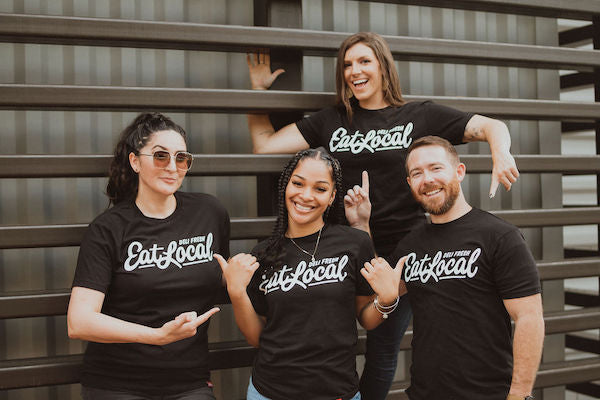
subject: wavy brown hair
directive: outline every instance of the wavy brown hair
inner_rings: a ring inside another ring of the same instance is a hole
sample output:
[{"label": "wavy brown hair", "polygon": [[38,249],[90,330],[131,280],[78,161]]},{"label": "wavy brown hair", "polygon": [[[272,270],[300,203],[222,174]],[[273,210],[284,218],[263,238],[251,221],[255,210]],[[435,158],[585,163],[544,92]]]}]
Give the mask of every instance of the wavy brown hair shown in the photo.
[{"label": "wavy brown hair", "polygon": [[353,96],[351,88],[347,86],[344,76],[345,65],[344,60],[347,50],[356,44],[362,43],[371,49],[380,65],[382,73],[382,89],[385,101],[392,106],[400,106],[405,104],[400,87],[400,83],[394,60],[388,45],[380,35],[372,32],[360,32],[350,36],[344,40],[339,49],[337,57],[336,72],[336,103],[345,108],[349,120],[352,120],[352,108],[350,100]]}]

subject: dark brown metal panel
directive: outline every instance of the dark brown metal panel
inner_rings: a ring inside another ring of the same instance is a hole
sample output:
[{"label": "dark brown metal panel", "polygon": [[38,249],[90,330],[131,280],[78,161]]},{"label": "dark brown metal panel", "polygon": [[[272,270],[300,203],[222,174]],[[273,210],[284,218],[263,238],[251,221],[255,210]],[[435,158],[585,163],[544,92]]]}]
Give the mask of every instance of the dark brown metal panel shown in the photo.
[{"label": "dark brown metal panel", "polygon": [[[110,19],[8,14],[0,14],[0,41],[62,44],[208,50],[245,52],[255,48],[290,49],[302,50],[307,54],[334,56],[340,44],[350,33],[312,31],[299,29],[232,26],[208,24],[179,23]],[[580,70],[590,71],[600,64],[600,54],[587,50],[554,47],[408,37],[385,36],[395,57],[405,60],[478,64]]]},{"label": "dark brown metal panel", "polygon": [[[103,177],[107,176],[111,155],[0,155],[0,178],[41,178],[64,177]],[[214,154],[195,154],[192,169],[188,172],[188,176],[219,176],[224,175],[231,176],[269,174],[279,174],[291,156],[290,154],[270,155]],[[535,155],[515,155],[515,159],[521,173],[553,172],[567,174],[586,174],[600,172],[600,156],[557,156]],[[462,155],[461,159],[467,166],[467,173],[490,173],[492,164],[490,155]]]},{"label": "dark brown metal panel", "polygon": [[[306,111],[315,111],[335,103],[334,93],[283,91],[268,91],[217,89],[198,89],[130,87],[84,86],[58,85],[25,85],[4,84],[0,86],[0,109],[55,110],[138,110],[242,112],[269,112],[301,110]],[[472,98],[440,96],[405,96],[408,101],[434,100],[439,103],[465,111],[506,118],[555,120],[562,119],[595,119],[600,113],[600,104],[589,102],[570,102],[547,100]]]},{"label": "dark brown metal panel", "polygon": [[590,20],[594,14],[600,14],[600,6],[597,1],[593,0],[377,0],[377,2],[436,7],[455,9],[462,9],[466,10],[523,15],[557,18],[564,18],[580,20]]},{"label": "dark brown metal panel", "polygon": [[570,278],[583,277],[600,276],[600,259],[596,258],[590,258],[588,259],[575,259],[547,262],[541,261],[537,263],[540,279],[542,280],[565,279]]},{"label": "dark brown metal panel", "polygon": [[580,72],[582,73],[575,73],[563,75],[560,76],[560,89],[567,89],[584,86],[592,85],[595,81],[595,77],[593,73]]},{"label": "dark brown metal panel", "polygon": [[592,381],[600,379],[600,357],[594,357],[588,359],[571,361],[542,364],[538,372],[535,384],[535,388],[559,386],[570,383]]},{"label": "dark brown metal panel", "polygon": [[593,122],[581,122],[571,121],[561,122],[561,131],[564,133],[584,131],[590,130],[594,130],[595,128],[595,123]]},{"label": "dark brown metal panel", "polygon": [[579,42],[587,41],[591,41],[593,36],[593,25],[591,24],[583,26],[574,28],[559,32],[559,45],[564,46],[572,44]]}]

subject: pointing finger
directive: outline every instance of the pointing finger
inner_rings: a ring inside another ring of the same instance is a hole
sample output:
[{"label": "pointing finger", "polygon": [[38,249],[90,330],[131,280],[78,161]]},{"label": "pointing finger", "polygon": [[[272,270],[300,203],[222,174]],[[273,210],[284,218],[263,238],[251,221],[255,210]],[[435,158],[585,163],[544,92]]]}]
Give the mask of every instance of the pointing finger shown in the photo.
[{"label": "pointing finger", "polygon": [[366,170],[362,172],[362,188],[367,194],[368,196],[369,192],[369,178],[368,173]]},{"label": "pointing finger", "polygon": [[491,182],[491,184],[489,194],[489,198],[493,198],[495,195],[497,191],[498,185],[499,187],[499,182],[498,178],[494,175],[492,175]]}]

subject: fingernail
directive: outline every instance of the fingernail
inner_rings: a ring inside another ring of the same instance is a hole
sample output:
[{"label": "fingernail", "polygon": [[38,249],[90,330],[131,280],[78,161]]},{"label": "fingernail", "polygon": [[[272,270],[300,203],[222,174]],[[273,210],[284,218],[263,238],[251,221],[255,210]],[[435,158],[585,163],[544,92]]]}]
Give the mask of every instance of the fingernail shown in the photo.
[{"label": "fingernail", "polygon": [[489,197],[491,200],[494,196],[494,193],[489,193]]}]

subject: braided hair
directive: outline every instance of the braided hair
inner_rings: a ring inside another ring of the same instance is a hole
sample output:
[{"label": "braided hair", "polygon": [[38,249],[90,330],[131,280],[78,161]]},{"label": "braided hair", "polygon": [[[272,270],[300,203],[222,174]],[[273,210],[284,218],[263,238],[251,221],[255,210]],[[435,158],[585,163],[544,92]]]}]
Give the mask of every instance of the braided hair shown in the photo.
[{"label": "braided hair", "polygon": [[138,176],[133,170],[130,164],[129,157],[130,152],[139,155],[139,150],[145,146],[155,132],[170,130],[177,132],[186,140],[186,134],[183,128],[178,125],[169,118],[159,113],[153,112],[149,113],[143,113],[139,115],[121,132],[119,140],[114,150],[114,155],[109,168],[109,178],[107,186],[106,193],[109,198],[109,206],[112,204],[117,204],[125,200],[133,199],[137,195],[138,183]]},{"label": "braided hair", "polygon": [[277,219],[271,236],[267,240],[267,244],[255,255],[260,260],[261,268],[261,274],[265,275],[269,277],[275,272],[275,268],[280,266],[284,263],[285,253],[284,244],[285,240],[285,236],[288,226],[288,215],[285,196],[287,186],[291,177],[299,162],[305,159],[310,159],[321,160],[330,168],[331,176],[335,186],[335,200],[322,216],[325,223],[340,223],[344,212],[342,190],[342,176],[340,164],[337,160],[327,153],[323,146],[316,149],[310,149],[299,151],[288,163],[281,174],[278,183],[278,210]]}]

